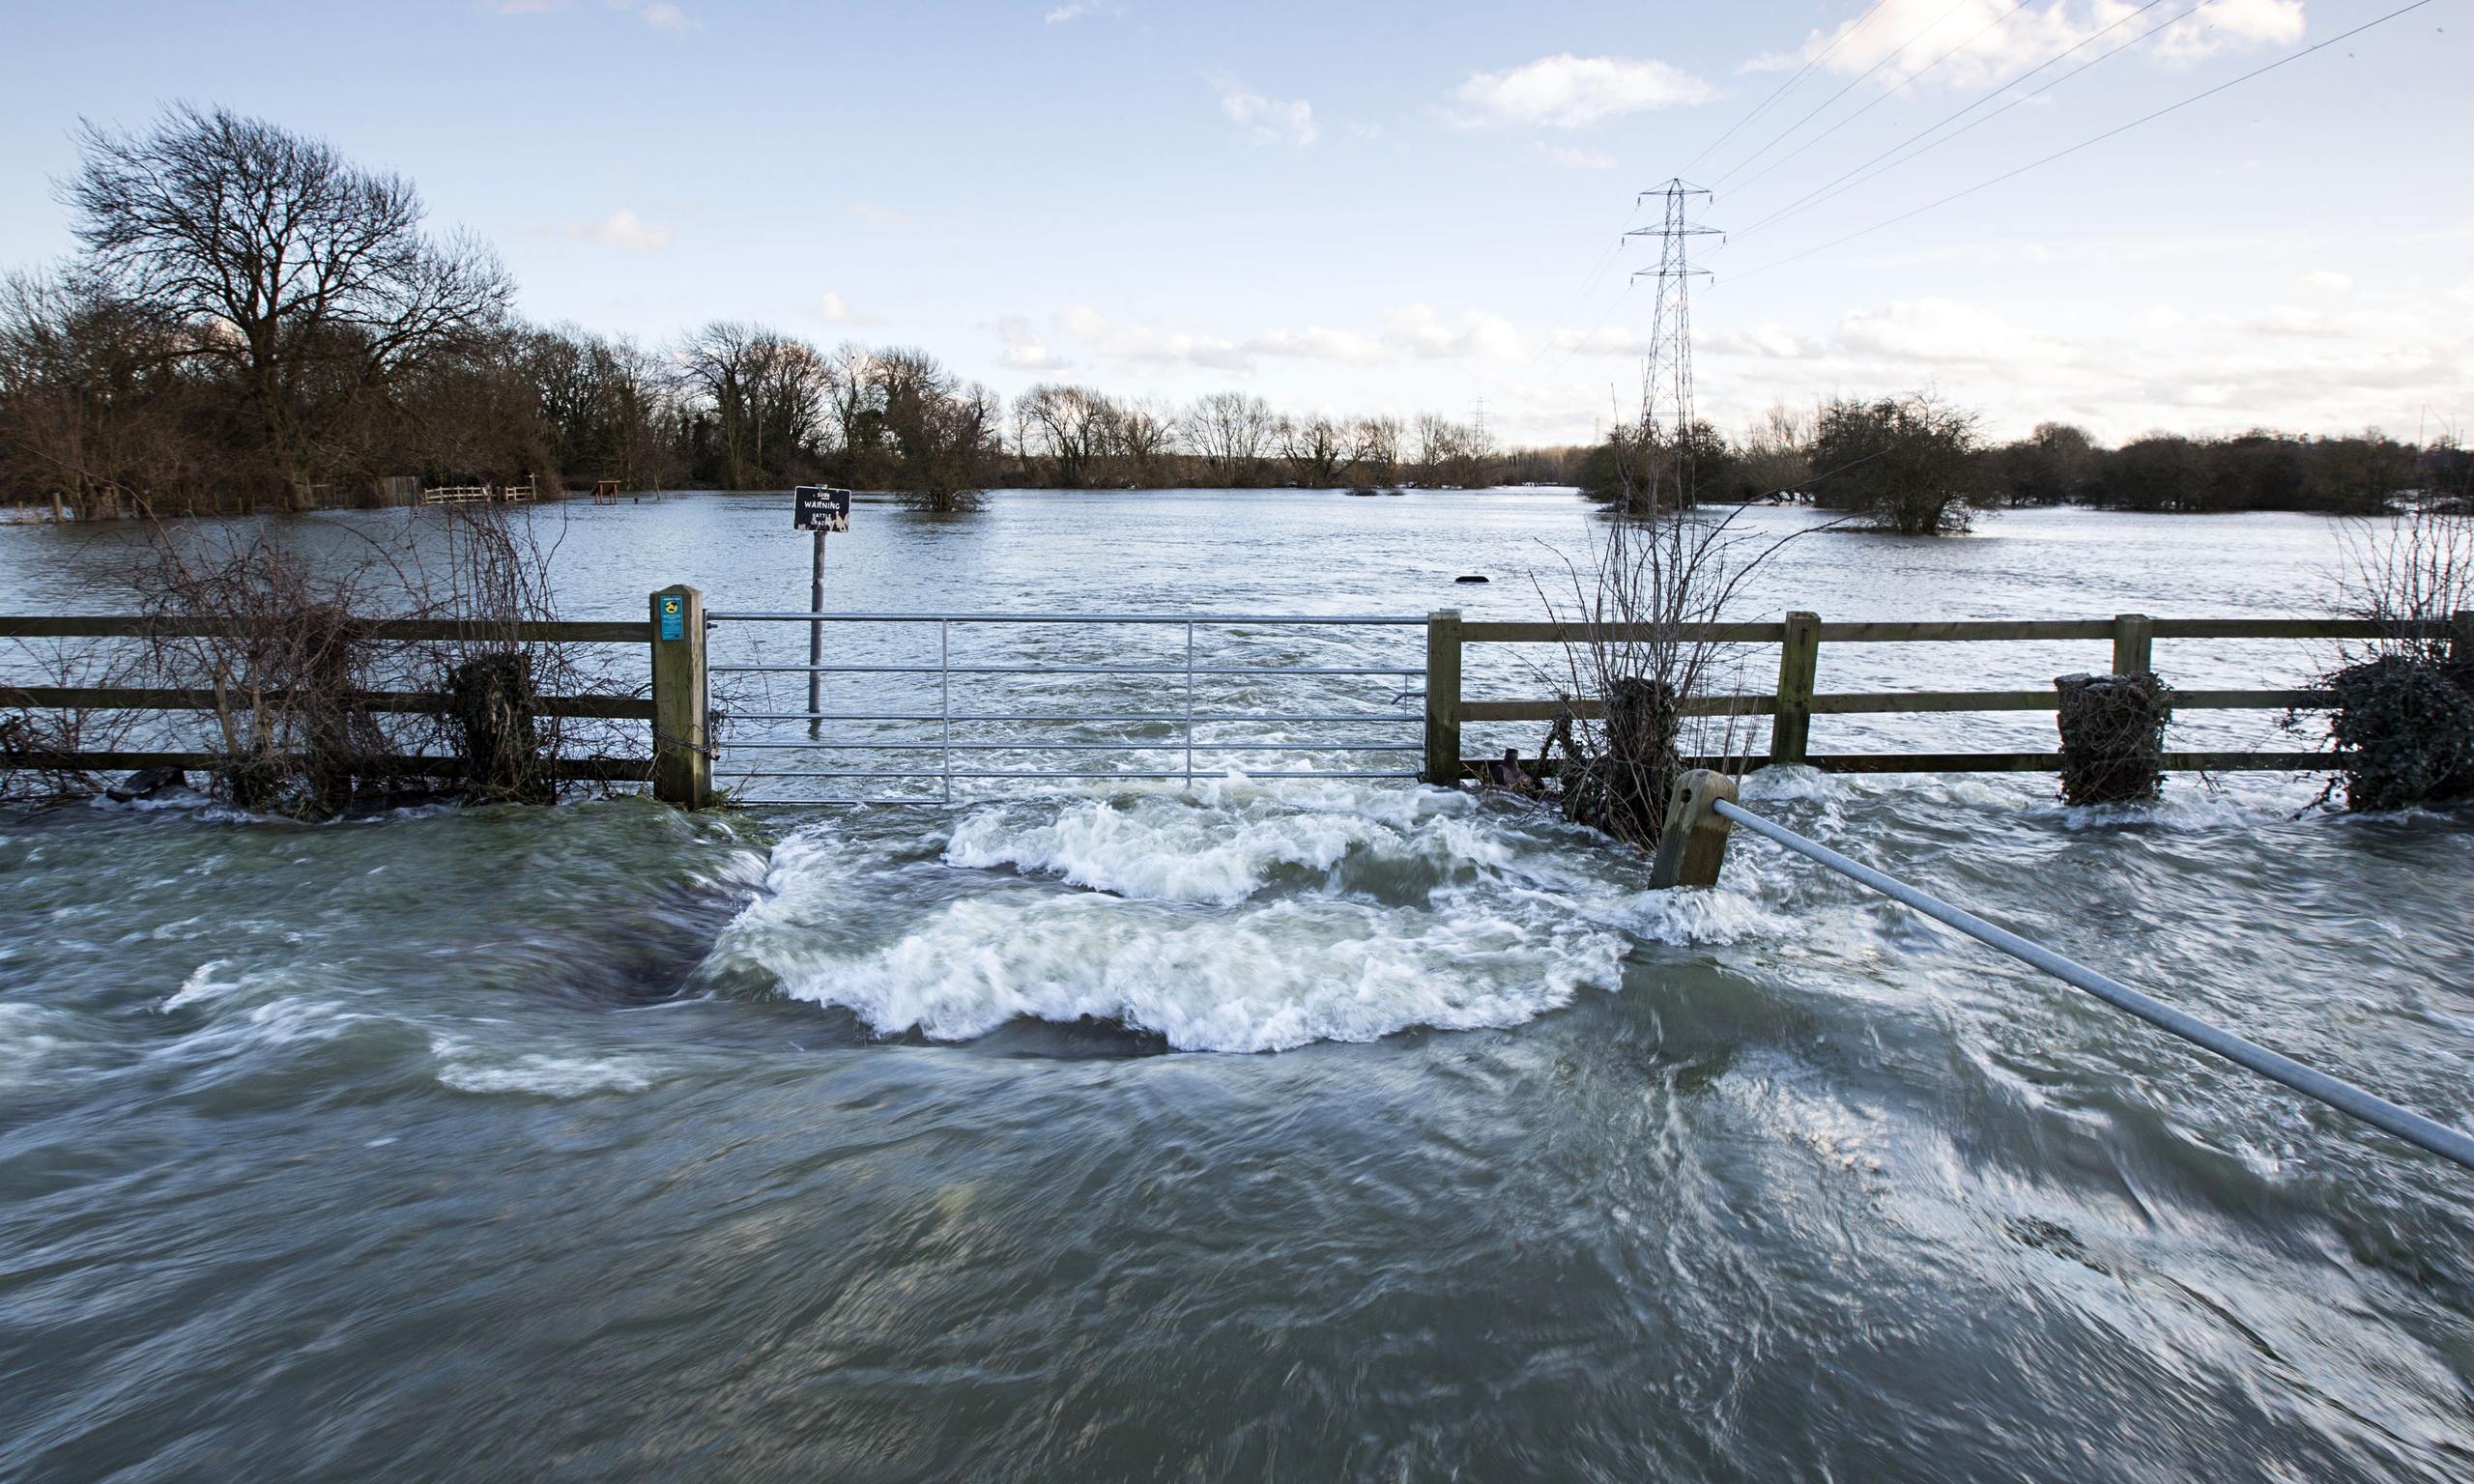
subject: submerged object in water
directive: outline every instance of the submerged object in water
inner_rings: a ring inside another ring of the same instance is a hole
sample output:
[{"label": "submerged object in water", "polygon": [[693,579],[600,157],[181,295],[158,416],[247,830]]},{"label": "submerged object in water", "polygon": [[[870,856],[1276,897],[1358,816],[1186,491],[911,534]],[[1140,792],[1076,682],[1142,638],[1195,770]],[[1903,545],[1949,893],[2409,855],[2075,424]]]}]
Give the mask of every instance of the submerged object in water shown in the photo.
[{"label": "submerged object in water", "polygon": [[1456,584],[1469,585],[1482,585],[1490,583],[1490,579],[1484,575],[1469,574],[1464,574],[1453,579]]}]

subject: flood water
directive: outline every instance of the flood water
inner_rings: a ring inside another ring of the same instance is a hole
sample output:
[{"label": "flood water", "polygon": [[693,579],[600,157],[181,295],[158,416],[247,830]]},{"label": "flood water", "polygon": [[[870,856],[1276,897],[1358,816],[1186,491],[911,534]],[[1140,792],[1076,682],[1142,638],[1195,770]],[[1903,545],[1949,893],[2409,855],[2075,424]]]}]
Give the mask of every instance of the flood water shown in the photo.
[{"label": "flood water", "polygon": [[[961,724],[989,771],[1173,770],[1154,782],[957,779],[951,806],[676,812],[626,798],[538,811],[430,809],[310,827],[186,799],[0,814],[0,1478],[1653,1478],[2456,1479],[2474,1473],[2474,1186],[2464,1173],[2199,1052],[1741,835],[1717,891],[1651,894],[1644,862],[1512,802],[1340,774],[1415,767],[1414,756],[1329,750],[1334,723],[1205,723],[1192,784],[1182,723]],[[2048,775],[1853,779],[1777,768],[1746,784],[1748,806],[2219,1022],[2453,1125],[2474,1125],[2474,831],[2463,813],[2352,818],[2311,809],[2316,779],[2176,777],[2152,809],[2067,810]],[[1572,497],[1535,491],[1357,499],[1331,493],[1007,495],[959,519],[863,504],[828,558],[836,611],[1534,616],[1593,527]],[[2328,609],[2337,532],[2306,516],[2155,517],[2054,511],[2002,514],[1964,540],[1801,537],[1753,578],[1740,616],[1811,608],[1829,619],[2288,614]],[[1185,631],[845,626],[832,652],[856,664],[955,660],[1032,674],[837,676],[830,711],[1179,714],[1182,675],[1074,674],[1066,666],[1184,666]],[[780,497],[544,508],[567,615],[640,617],[652,588],[687,581],[725,612],[803,607],[808,555]],[[1822,690],[2025,688],[2106,663],[2103,644],[1825,645]],[[0,561],[16,612],[114,612],[131,531],[7,528]],[[1225,626],[1199,636],[1197,668],[1416,668],[1423,632]],[[2050,715],[1819,718],[1815,752],[2050,747]],[[834,724],[854,750],[726,749],[721,770],[940,770],[943,720]],[[1380,675],[1198,678],[1201,714],[1414,711]],[[2325,659],[2303,645],[2164,642],[2157,668],[2183,686],[2289,685]],[[1555,654],[1473,649],[1467,695],[1543,696]],[[2177,722],[2175,746],[2308,746],[2263,713]],[[797,663],[804,629],[723,624],[717,663]],[[796,676],[716,678],[740,718],[802,708]],[[317,543],[402,511],[292,522],[275,538]],[[747,720],[725,741],[803,740],[795,725]],[[1470,751],[1539,740],[1527,725],[1472,730]],[[1784,532],[1809,512],[1758,510],[1746,528]],[[809,789],[791,779],[739,781],[750,798]]]}]

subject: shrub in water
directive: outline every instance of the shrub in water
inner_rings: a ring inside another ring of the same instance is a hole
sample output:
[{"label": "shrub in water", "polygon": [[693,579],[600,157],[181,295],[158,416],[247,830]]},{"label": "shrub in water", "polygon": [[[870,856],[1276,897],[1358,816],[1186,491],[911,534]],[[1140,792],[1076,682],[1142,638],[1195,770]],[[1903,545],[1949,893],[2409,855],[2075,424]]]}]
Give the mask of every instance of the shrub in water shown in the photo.
[{"label": "shrub in water", "polygon": [[2337,702],[2330,723],[2331,739],[2348,756],[2344,778],[2348,808],[2358,811],[2384,811],[2474,799],[2474,666],[2453,665],[2410,653],[2389,653],[2342,669],[2327,678]]}]

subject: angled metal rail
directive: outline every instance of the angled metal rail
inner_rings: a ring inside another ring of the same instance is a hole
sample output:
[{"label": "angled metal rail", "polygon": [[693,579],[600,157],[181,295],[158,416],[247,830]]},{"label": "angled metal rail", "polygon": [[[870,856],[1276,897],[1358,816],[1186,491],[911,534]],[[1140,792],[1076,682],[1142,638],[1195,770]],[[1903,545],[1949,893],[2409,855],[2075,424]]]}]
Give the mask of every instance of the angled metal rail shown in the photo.
[{"label": "angled metal rail", "polygon": [[1715,814],[1832,870],[2188,1042],[2467,1168],[2474,1169],[2474,1138],[2172,1007],[1749,812],[1730,800],[1718,797],[1710,804]]}]

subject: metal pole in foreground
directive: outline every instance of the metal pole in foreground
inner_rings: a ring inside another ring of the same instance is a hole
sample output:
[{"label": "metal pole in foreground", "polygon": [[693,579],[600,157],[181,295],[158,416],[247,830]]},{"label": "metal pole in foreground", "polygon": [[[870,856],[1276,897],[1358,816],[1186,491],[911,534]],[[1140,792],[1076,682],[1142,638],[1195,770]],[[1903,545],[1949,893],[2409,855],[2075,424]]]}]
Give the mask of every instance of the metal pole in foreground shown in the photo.
[{"label": "metal pole in foreground", "polygon": [[1727,799],[1712,800],[1713,812],[1795,852],[1825,865],[1977,940],[2001,951],[2171,1033],[2469,1169],[2474,1169],[2474,1138],[2186,1013],[1748,812]]},{"label": "metal pole in foreground", "polygon": [[[823,628],[821,620],[810,623],[808,658],[809,665],[807,709],[810,714],[809,733],[812,738],[820,736],[820,723],[816,714],[820,712],[821,663]],[[820,527],[813,535],[811,599],[809,607],[811,614],[823,611],[826,530]]]}]

